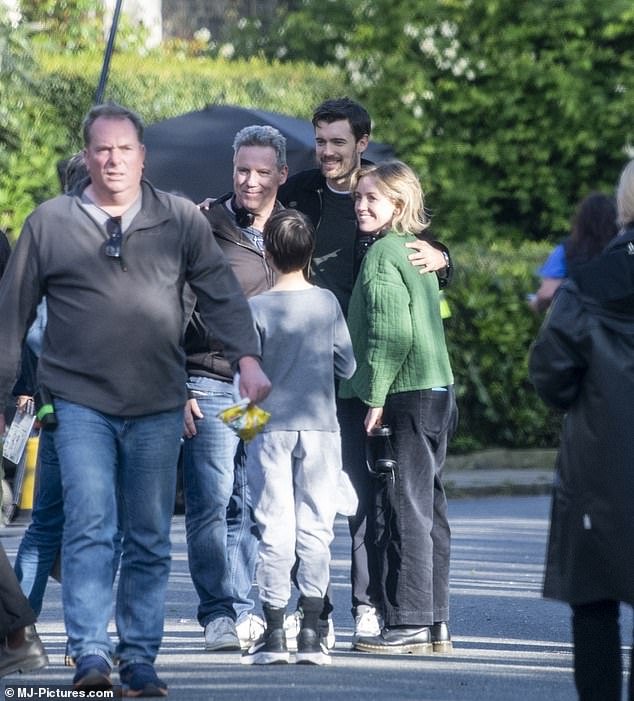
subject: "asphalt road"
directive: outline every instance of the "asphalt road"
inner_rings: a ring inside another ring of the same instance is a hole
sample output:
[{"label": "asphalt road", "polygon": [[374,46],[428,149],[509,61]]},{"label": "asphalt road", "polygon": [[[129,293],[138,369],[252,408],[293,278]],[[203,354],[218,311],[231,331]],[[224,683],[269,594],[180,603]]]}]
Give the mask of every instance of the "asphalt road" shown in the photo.
[{"label": "asphalt road", "polygon": [[[331,668],[303,666],[246,667],[239,664],[238,653],[206,653],[202,648],[202,632],[195,619],[196,598],[187,568],[183,517],[175,517],[173,524],[174,559],[168,598],[164,643],[156,667],[170,687],[169,698],[180,701],[275,701],[363,701],[367,700],[466,701],[575,701],[568,610],[565,605],[544,601],[540,595],[549,505],[547,496],[454,499],[449,503],[453,537],[451,580],[452,630],[455,650],[452,656],[375,656],[351,651],[352,621],[349,611],[349,541],[345,521],[339,520],[333,551],[332,576],[335,595],[336,647]],[[72,671],[63,667],[64,636],[59,585],[51,581],[38,628],[50,653],[51,666],[26,678],[5,678],[4,683],[69,684]],[[19,526],[0,530],[3,544],[13,558],[21,533]],[[625,614],[625,630],[632,631],[631,612]]]}]

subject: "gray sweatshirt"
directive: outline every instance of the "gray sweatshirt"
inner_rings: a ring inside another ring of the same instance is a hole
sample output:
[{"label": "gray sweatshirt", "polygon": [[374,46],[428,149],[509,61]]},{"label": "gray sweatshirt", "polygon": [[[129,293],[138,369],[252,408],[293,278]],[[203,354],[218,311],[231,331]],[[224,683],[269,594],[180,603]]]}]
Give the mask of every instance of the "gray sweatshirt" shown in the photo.
[{"label": "gray sweatshirt", "polygon": [[335,398],[335,376],[349,378],[356,368],[349,332],[340,307],[333,293],[324,289],[314,287],[306,290],[282,291],[269,291],[251,298],[249,302],[261,344],[263,369],[273,384],[271,393],[260,405],[271,413],[271,419],[264,430],[299,430],[338,431]]},{"label": "gray sweatshirt", "polygon": [[106,257],[104,249],[107,233],[80,204],[81,190],[46,201],[28,217],[0,285],[0,406],[8,399],[16,377],[22,343],[43,295],[47,297],[48,319],[39,367],[39,380],[55,396],[116,416],[137,416],[175,408],[186,402],[186,374],[182,339],[186,313],[183,291],[186,282],[197,296],[203,321],[224,343],[226,356],[235,367],[242,355],[258,356],[258,347],[247,302],[202,213],[186,199],[157,191],[143,180],[141,208],[124,234],[121,260]]}]

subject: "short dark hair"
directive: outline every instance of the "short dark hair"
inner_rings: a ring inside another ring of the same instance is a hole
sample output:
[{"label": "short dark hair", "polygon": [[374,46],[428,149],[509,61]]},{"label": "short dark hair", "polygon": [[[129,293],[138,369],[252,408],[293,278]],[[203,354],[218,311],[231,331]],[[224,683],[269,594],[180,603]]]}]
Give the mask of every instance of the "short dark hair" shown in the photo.
[{"label": "short dark hair", "polygon": [[71,192],[82,181],[89,177],[88,170],[84,159],[83,152],[77,152],[67,160],[63,175],[63,189],[65,193]]},{"label": "short dark hair", "polygon": [[287,273],[302,270],[306,273],[315,247],[315,234],[313,225],[303,213],[290,208],[275,211],[268,219],[263,230],[264,247],[276,269],[283,273]]},{"label": "short dark hair", "polygon": [[92,126],[97,119],[101,117],[116,119],[128,119],[133,125],[136,131],[140,143],[143,143],[144,125],[142,118],[137,113],[114,102],[109,102],[93,106],[88,112],[84,118],[82,128],[84,146],[89,146],[91,135],[90,133]]},{"label": "short dark hair", "polygon": [[329,99],[321,103],[314,111],[312,119],[313,126],[316,127],[319,122],[323,121],[329,124],[336,121],[347,120],[350,125],[356,141],[358,141],[366,135],[369,136],[371,132],[371,121],[368,113],[363,106],[347,97]]}]

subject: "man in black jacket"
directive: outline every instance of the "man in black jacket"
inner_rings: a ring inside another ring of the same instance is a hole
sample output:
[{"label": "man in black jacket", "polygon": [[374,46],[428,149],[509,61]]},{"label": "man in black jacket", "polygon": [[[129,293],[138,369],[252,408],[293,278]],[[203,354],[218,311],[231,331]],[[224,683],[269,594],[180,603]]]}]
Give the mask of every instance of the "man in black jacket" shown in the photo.
[{"label": "man in black jacket", "polygon": [[[364,161],[362,156],[368,145],[371,129],[370,116],[363,106],[348,97],[326,100],[315,109],[312,120],[315,131],[316,159],[319,167],[293,175],[279,190],[279,199],[286,206],[298,209],[310,218],[316,230],[316,247],[311,269],[313,282],[334,292],[345,314],[354,283],[357,234],[356,219],[350,189],[351,177]],[[349,520],[352,543],[352,612],[355,619],[355,637],[379,635],[381,626],[380,613],[381,609],[379,579],[380,575],[375,543],[374,507],[375,503],[374,485],[366,467],[364,418],[367,408],[357,399],[339,399],[338,416],[341,429],[343,463],[359,499],[359,510]],[[448,250],[441,243],[421,240],[406,246],[414,248],[409,259],[424,272],[436,271],[441,288],[447,284],[451,270]],[[332,608],[328,603],[322,615],[324,620]],[[333,634],[329,643],[335,644]]]}]

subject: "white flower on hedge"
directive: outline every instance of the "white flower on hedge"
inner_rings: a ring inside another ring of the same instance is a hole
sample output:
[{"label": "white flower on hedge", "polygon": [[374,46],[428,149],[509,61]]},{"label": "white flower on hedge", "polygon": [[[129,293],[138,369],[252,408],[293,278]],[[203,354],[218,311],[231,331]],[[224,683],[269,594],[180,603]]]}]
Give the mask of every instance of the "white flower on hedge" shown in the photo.
[{"label": "white flower on hedge", "polygon": [[415,25],[410,23],[406,23],[403,28],[403,33],[407,36],[415,39],[420,36],[420,28]]},{"label": "white flower on hedge", "polygon": [[433,38],[428,36],[423,40],[419,43],[419,47],[422,53],[428,56],[433,57],[437,57],[438,53],[435,42]]},{"label": "white flower on hedge", "polygon": [[448,21],[443,21],[440,26],[440,32],[443,37],[448,38],[452,38],[456,36],[458,28],[456,24]]},{"label": "white flower on hedge", "polygon": [[195,31],[193,36],[195,40],[201,43],[208,44],[211,38],[211,33],[209,29],[205,27],[202,27]]},{"label": "white flower on hedge", "polygon": [[224,43],[219,48],[219,54],[222,58],[227,59],[232,58],[235,53],[235,48],[233,44],[229,43]]},{"label": "white flower on hedge", "polygon": [[443,51],[444,57],[448,60],[453,61],[457,57],[459,45],[457,41],[452,41],[450,45]]},{"label": "white flower on hedge", "polygon": [[464,74],[469,64],[468,60],[464,58],[460,58],[452,67],[452,72],[454,76],[458,77]]}]

